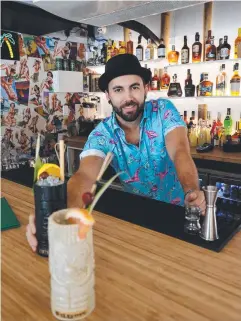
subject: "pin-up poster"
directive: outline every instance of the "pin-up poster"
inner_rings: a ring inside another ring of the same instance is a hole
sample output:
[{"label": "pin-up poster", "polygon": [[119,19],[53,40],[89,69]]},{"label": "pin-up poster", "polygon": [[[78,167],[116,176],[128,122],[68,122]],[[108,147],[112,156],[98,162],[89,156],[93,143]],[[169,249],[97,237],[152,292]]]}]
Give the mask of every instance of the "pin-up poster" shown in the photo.
[{"label": "pin-up poster", "polygon": [[1,77],[1,97],[2,99],[11,100],[17,103],[18,99],[16,88],[16,83],[13,77]]},{"label": "pin-up poster", "polygon": [[16,90],[19,104],[28,105],[29,95],[29,90],[30,82],[28,81],[22,81],[20,82],[16,82]]},{"label": "pin-up poster", "polygon": [[17,121],[18,111],[19,105],[12,101],[4,99],[1,99],[1,126],[15,127],[17,125]]},{"label": "pin-up poster", "polygon": [[0,47],[1,45],[1,59],[12,60],[19,60],[20,58],[19,51],[18,34],[16,33],[3,30],[1,30]]},{"label": "pin-up poster", "polygon": [[14,79],[16,82],[21,81],[29,81],[29,70],[28,65],[27,56],[25,56],[20,58],[20,61],[2,60],[1,63],[0,67],[1,71],[1,76],[8,76],[14,78]]},{"label": "pin-up poster", "polygon": [[76,60],[77,56],[77,44],[76,42],[64,41],[58,41],[57,46],[54,51],[54,58],[58,58],[67,59]]},{"label": "pin-up poster", "polygon": [[28,35],[23,35],[24,43],[26,49],[26,53],[28,57],[40,58],[39,50],[34,38],[36,37]]}]

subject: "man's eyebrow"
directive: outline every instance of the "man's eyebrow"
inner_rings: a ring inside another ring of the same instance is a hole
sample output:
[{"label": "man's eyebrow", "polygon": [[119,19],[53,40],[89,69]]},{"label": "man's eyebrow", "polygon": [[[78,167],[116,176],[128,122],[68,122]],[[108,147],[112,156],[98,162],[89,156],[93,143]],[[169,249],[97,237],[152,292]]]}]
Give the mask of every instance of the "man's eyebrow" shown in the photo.
[{"label": "man's eyebrow", "polygon": [[123,89],[123,86],[117,85],[112,88],[113,90],[116,89]]},{"label": "man's eyebrow", "polygon": [[[120,85],[117,85],[112,88],[113,90],[118,89],[123,89],[124,87]],[[128,87],[139,86],[140,86],[140,83],[138,82],[136,82],[132,84]]]}]

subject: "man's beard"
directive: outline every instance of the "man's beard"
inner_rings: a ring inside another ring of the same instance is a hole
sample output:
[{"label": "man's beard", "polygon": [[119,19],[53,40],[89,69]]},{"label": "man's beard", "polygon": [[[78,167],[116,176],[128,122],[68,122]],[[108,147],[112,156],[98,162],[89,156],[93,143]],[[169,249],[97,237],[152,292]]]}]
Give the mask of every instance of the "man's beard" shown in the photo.
[{"label": "man's beard", "polygon": [[[113,104],[111,100],[109,101],[112,106],[115,113],[124,120],[128,122],[132,122],[136,120],[139,116],[139,115],[143,113],[145,104],[146,94],[142,103],[140,103],[140,104],[132,100],[124,104],[119,107],[117,107]],[[136,111],[133,113],[124,113],[123,110],[125,107],[129,107],[127,106],[132,106],[136,107]]]}]

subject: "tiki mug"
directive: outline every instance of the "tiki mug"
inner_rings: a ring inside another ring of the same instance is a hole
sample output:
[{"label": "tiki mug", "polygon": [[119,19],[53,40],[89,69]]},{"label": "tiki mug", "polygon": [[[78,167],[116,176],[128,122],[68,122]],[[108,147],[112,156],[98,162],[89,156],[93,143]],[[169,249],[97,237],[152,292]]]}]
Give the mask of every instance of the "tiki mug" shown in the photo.
[{"label": "tiki mug", "polygon": [[92,228],[89,230],[85,239],[79,239],[78,234],[78,224],[69,224],[65,218],[67,210],[61,210],[52,214],[49,218],[48,232],[49,240],[49,266],[51,277],[51,307],[53,315],[58,319],[63,321],[72,320],[81,320],[91,313],[95,307],[95,292],[94,287],[95,283],[94,268],[94,260],[93,241]]}]

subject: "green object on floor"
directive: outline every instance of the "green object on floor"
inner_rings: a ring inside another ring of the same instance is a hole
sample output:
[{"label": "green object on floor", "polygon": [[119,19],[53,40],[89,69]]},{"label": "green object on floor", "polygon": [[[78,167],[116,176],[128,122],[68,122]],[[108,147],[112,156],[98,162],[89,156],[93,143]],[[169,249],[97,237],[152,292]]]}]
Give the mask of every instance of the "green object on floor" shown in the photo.
[{"label": "green object on floor", "polygon": [[2,197],[1,200],[1,231],[18,227],[20,226],[20,224],[17,218],[7,201],[6,198]]}]

